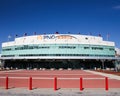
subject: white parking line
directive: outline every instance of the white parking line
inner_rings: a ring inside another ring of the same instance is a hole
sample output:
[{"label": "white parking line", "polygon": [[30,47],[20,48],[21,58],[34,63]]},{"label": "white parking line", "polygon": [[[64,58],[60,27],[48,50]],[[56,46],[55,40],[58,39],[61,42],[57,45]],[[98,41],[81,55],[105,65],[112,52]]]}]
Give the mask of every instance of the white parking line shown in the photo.
[{"label": "white parking line", "polygon": [[8,73],[13,72],[24,71],[22,70],[10,70],[6,71],[0,71],[0,75],[2,73]]},{"label": "white parking line", "polygon": [[[34,73],[36,74],[26,73],[4,73],[7,74],[11,74],[15,75],[13,74],[18,75],[31,75],[35,76],[38,75],[45,76],[45,75],[49,76],[54,75],[61,76],[61,75],[65,76],[66,75],[70,76],[73,75],[71,76],[75,75],[74,76],[87,75],[94,75],[92,74],[51,74],[53,73],[48,74],[44,74],[36,73],[38,74]],[[0,73],[0,74],[4,74],[2,73]]]},{"label": "white parking line", "polygon": [[[61,80],[80,80],[80,78],[59,78],[59,77],[56,79]],[[82,78],[85,80],[105,80],[105,78]],[[31,77],[9,77],[7,78],[14,79],[29,79]],[[32,79],[48,79],[46,80],[50,79],[54,79],[55,78],[43,77],[32,77]],[[0,77],[0,78],[4,78],[5,79],[7,77]],[[111,79],[113,78],[108,78]]]}]

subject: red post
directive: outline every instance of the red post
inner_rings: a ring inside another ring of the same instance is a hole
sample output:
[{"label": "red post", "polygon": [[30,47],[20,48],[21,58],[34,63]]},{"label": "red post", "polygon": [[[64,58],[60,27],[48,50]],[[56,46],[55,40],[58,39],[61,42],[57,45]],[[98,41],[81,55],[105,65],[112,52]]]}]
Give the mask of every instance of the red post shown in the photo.
[{"label": "red post", "polygon": [[105,77],[105,90],[108,91],[108,77]]},{"label": "red post", "polygon": [[80,91],[84,90],[83,89],[83,80],[81,76],[80,78]]},{"label": "red post", "polygon": [[6,89],[8,89],[8,76],[6,76]]},{"label": "red post", "polygon": [[32,90],[32,77],[30,77],[29,80],[29,90]]},{"label": "red post", "polygon": [[54,91],[58,90],[57,89],[57,77],[54,77]]}]

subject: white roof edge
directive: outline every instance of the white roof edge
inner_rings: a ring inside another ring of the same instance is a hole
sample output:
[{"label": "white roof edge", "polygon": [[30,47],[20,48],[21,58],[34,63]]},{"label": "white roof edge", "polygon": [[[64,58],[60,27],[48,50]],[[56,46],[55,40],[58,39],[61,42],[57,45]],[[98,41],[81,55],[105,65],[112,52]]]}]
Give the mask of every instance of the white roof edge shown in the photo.
[{"label": "white roof edge", "polygon": [[2,60],[10,60],[14,59],[12,60],[16,59],[20,59],[18,60],[22,59],[20,60],[25,59],[95,59],[100,60],[98,59],[103,59],[108,60],[106,59],[111,60],[120,60],[120,57],[94,57],[80,56],[46,56],[38,57],[36,56],[32,57],[28,56],[30,57],[1,57]]},{"label": "white roof edge", "polygon": [[[21,37],[15,38],[15,41],[6,42],[2,43],[2,47],[6,47],[18,45],[22,45],[37,44],[85,44],[98,45],[102,45],[115,46],[115,43],[110,41],[104,41],[102,37],[96,36],[87,35],[75,34],[47,34],[45,35],[34,35]],[[58,37],[60,37],[63,36],[61,40],[61,38]],[[66,36],[64,39],[64,35]],[[52,37],[53,35],[53,39]]]}]

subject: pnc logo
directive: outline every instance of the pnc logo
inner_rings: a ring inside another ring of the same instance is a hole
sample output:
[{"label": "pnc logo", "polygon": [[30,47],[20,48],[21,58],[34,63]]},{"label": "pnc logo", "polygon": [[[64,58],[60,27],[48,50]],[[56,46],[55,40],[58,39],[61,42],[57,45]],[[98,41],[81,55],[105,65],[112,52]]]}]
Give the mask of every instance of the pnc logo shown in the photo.
[{"label": "pnc logo", "polygon": [[44,35],[43,38],[46,39],[55,39],[57,37],[54,35]]},{"label": "pnc logo", "polygon": [[37,40],[42,40],[42,36],[40,34],[38,37],[37,35]]}]

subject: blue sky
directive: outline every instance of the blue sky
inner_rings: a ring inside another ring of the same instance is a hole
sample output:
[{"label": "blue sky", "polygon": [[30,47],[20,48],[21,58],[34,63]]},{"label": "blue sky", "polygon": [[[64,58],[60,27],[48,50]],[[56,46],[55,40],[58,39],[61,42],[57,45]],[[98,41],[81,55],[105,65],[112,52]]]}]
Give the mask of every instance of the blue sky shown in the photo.
[{"label": "blue sky", "polygon": [[103,37],[105,41],[108,33],[109,35],[109,41],[113,41],[117,44],[115,45],[120,48],[120,0],[0,0],[0,34],[1,32],[0,39],[0,44],[3,42],[8,40],[8,36],[11,35],[11,40],[13,40],[16,34],[19,36],[23,36],[24,33],[28,33],[27,34],[32,36],[35,31],[37,34],[50,33],[55,33],[57,30],[59,33],[63,33],[67,34],[69,32],[73,34],[78,34],[78,33],[87,35],[91,34],[96,36],[100,33]]}]

